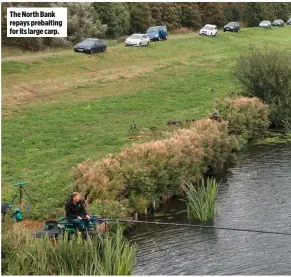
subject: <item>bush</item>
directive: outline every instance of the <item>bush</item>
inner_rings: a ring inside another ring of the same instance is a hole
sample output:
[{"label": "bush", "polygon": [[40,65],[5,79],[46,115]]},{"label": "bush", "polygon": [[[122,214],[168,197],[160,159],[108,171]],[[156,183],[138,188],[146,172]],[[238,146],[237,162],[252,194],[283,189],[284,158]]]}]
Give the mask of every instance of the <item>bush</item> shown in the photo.
[{"label": "bush", "polygon": [[126,218],[130,209],[128,209],[129,205],[129,201],[127,200],[120,201],[104,199],[106,200],[103,200],[97,199],[90,205],[90,209],[93,214],[95,214],[108,218]]},{"label": "bush", "polygon": [[237,143],[235,137],[228,135],[227,122],[219,122],[209,119],[203,119],[195,122],[189,129],[180,129],[174,132],[170,138],[139,144],[135,144],[130,147],[126,147],[121,153],[113,157],[107,157],[103,160],[97,162],[87,161],[78,165],[74,170],[73,176],[77,179],[76,187],[84,193],[91,202],[101,197],[114,200],[129,199],[129,207],[136,212],[141,212],[145,205],[165,195],[182,192],[182,181],[186,179],[192,182],[196,182],[200,180],[202,175],[210,169],[213,171],[222,169],[225,165],[232,153],[237,147]]},{"label": "bush", "polygon": [[[2,243],[2,273],[10,275],[131,275],[132,273],[136,249],[135,245],[131,245],[123,238],[122,231],[118,228],[116,233],[105,237],[98,236],[91,239],[89,236],[84,242],[81,237],[68,241],[67,237],[59,240],[55,243],[47,238],[39,239],[35,239],[30,235],[23,236],[20,232],[10,228],[3,232]],[[3,252],[5,253],[4,260],[3,259]],[[3,268],[3,261],[5,266]]]},{"label": "bush", "polygon": [[255,48],[251,48],[249,53],[246,54],[239,57],[236,64],[235,71],[235,76],[247,93],[248,95],[257,97],[270,106],[270,118],[272,123],[276,126],[282,126],[282,120],[287,120],[291,118],[291,57],[289,53],[274,48],[261,50]]},{"label": "bush", "polygon": [[[82,192],[89,202],[96,206],[97,213],[104,212],[103,216],[120,217],[126,216],[126,213],[137,212],[143,213],[146,206],[166,195],[183,193],[182,184],[185,179],[192,183],[197,183],[206,172],[216,173],[223,169],[228,162],[233,158],[234,153],[239,147],[237,136],[247,139],[259,137],[264,133],[268,124],[268,110],[266,105],[256,98],[234,98],[218,103],[217,107],[225,120],[218,121],[208,118],[196,121],[187,128],[181,128],[169,133],[162,139],[125,147],[119,154],[107,156],[102,160],[96,162],[87,160],[77,166],[73,171],[73,175],[76,180],[76,189]],[[124,201],[122,205],[117,203]]]},{"label": "bush", "polygon": [[116,199],[120,193],[124,190],[124,185],[118,174],[117,174],[120,169],[120,165],[118,160],[113,156],[106,156],[103,160],[95,162],[89,159],[85,160],[72,170],[72,175],[76,181],[76,190],[82,192],[85,197],[90,204],[96,199]]},{"label": "bush", "polygon": [[228,98],[218,102],[216,108],[219,112],[220,116],[228,122],[228,126],[229,132],[241,137],[245,140],[250,140],[259,138],[266,133],[266,129],[269,125],[268,112],[268,106],[262,103],[258,98],[253,98],[241,97],[239,98]]}]

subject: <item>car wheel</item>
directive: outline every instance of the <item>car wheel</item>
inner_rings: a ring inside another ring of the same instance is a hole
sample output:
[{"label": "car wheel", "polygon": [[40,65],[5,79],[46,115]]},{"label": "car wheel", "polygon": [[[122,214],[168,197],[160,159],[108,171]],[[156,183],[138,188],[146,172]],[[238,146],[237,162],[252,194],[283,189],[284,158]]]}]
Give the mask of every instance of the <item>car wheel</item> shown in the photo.
[{"label": "car wheel", "polygon": [[165,38],[165,40],[168,40],[168,35],[166,35]]},{"label": "car wheel", "polygon": [[237,32],[240,32],[240,29],[238,29]]},{"label": "car wheel", "polygon": [[102,50],[102,52],[105,52],[106,51],[106,47],[103,47]]},{"label": "car wheel", "polygon": [[149,42],[148,41],[146,46],[149,46]]},{"label": "car wheel", "polygon": [[93,53],[93,49],[90,49],[90,55],[94,54]]},{"label": "car wheel", "polygon": [[225,32],[226,32],[225,28],[224,31]]},{"label": "car wheel", "polygon": [[139,44],[139,47],[143,46],[142,45],[141,41]]}]

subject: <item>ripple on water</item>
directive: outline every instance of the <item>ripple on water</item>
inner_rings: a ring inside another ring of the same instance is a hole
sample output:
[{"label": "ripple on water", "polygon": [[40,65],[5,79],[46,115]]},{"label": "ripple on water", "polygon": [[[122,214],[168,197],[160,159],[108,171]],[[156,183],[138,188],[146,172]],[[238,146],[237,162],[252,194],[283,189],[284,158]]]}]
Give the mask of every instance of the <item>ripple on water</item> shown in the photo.
[{"label": "ripple on water", "polygon": [[[139,225],[131,236],[137,241],[138,247],[134,274],[139,275],[286,275],[291,273],[291,236],[251,233],[247,233],[209,229],[182,228],[173,226],[162,226],[148,225],[146,231],[144,226]],[[287,232],[291,232],[291,144],[275,145],[253,146],[239,156],[237,165],[229,170],[219,190],[217,206],[217,215],[215,219],[215,226],[221,226]],[[173,214],[173,203],[170,213],[176,218]]]}]

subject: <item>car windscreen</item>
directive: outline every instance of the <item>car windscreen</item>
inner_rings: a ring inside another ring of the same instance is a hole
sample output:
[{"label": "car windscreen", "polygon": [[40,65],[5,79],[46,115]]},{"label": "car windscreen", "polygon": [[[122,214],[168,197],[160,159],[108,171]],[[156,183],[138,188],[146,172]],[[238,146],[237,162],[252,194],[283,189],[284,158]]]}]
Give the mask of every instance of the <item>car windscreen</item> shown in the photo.
[{"label": "car windscreen", "polygon": [[132,39],[140,39],[141,37],[141,35],[133,35],[129,37]]},{"label": "car windscreen", "polygon": [[87,46],[91,46],[95,44],[93,43],[97,42],[93,40],[85,40],[81,42],[83,44]]},{"label": "car windscreen", "polygon": [[154,33],[158,32],[158,29],[155,27],[150,27],[147,31],[147,33]]},{"label": "car windscreen", "polygon": [[214,28],[210,26],[204,26],[203,29],[209,30],[213,30]]},{"label": "car windscreen", "polygon": [[281,20],[275,20],[274,23],[281,23]]},{"label": "car windscreen", "polygon": [[233,26],[237,24],[238,23],[234,22],[230,22],[226,25]]},{"label": "car windscreen", "polygon": [[265,24],[269,24],[271,22],[267,21],[262,21],[261,23]]}]

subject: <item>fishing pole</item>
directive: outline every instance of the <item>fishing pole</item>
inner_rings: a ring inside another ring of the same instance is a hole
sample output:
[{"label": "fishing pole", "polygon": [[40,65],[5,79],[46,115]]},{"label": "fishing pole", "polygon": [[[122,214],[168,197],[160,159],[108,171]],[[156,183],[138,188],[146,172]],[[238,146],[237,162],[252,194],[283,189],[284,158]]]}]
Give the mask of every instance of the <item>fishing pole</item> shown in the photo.
[{"label": "fishing pole", "polygon": [[229,231],[248,232],[258,233],[271,234],[283,235],[287,235],[291,236],[291,233],[285,232],[270,231],[260,230],[248,229],[242,228],[244,229],[238,228],[224,227],[205,225],[199,225],[183,223],[162,222],[146,221],[135,220],[119,219],[102,219],[102,221],[108,221],[120,223],[141,223],[148,224],[163,225],[167,225],[181,227],[199,228],[225,230]]}]

